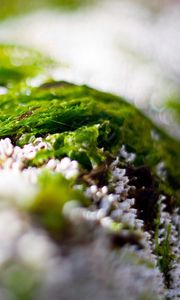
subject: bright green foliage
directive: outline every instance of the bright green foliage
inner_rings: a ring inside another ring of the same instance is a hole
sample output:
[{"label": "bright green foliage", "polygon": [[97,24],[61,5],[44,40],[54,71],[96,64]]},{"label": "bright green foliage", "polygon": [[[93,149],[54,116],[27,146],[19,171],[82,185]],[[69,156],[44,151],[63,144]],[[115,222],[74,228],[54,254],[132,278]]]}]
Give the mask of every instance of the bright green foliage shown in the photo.
[{"label": "bright green foliage", "polygon": [[[51,147],[50,149],[42,149],[36,154],[35,158],[30,161],[28,165],[35,166],[41,166],[51,158],[54,157],[60,159],[66,156],[70,157],[72,160],[76,160],[85,168],[89,170],[93,167],[94,168],[101,164],[106,158],[103,148],[100,149],[98,146],[98,140],[101,136],[102,132],[102,128],[104,130],[104,125],[95,124],[91,126],[83,126],[79,129],[73,131],[67,132],[58,133],[49,135],[43,140],[48,143]],[[24,135],[24,138],[20,140],[21,143],[29,137],[29,135]],[[106,131],[103,130],[104,136],[106,135]],[[33,143],[34,138],[32,138]]]},{"label": "bright green foliage", "polygon": [[[92,166],[95,167],[97,166],[106,158],[103,150],[98,148],[98,138],[100,134],[100,126],[97,124],[90,126],[83,126],[79,129],[76,130],[69,133],[66,132],[61,134],[56,134],[56,140],[53,146],[55,152],[55,156],[59,158],[66,156],[70,157],[72,159],[78,160],[81,164],[88,169],[91,169]],[[50,136],[47,140],[51,139]]]}]

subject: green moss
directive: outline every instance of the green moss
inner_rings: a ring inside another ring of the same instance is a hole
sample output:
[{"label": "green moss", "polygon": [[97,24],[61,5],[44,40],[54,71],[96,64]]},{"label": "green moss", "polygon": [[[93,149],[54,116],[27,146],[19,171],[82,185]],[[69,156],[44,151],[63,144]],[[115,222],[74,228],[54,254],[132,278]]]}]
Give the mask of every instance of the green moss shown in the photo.
[{"label": "green moss", "polygon": [[[0,81],[4,81],[5,85],[13,80],[13,86],[6,95],[0,96],[0,138],[9,137],[13,139],[14,143],[21,145],[31,141],[36,137],[40,136],[50,140],[54,139],[52,152],[42,153],[36,159],[35,164],[40,164],[40,160],[45,159],[50,156],[60,158],[64,156],[68,156],[79,161],[83,168],[88,169],[97,166],[110,155],[116,155],[123,144],[125,145],[127,150],[136,154],[135,166],[148,165],[155,176],[158,163],[164,162],[167,174],[166,179],[159,177],[159,185],[162,192],[168,192],[168,194],[177,195],[179,189],[180,167],[180,143],[167,135],[156,127],[153,123],[134,107],[121,98],[92,89],[86,86],[78,86],[64,82],[57,82],[53,81],[47,82],[36,88],[31,87],[24,79],[30,76],[35,76],[39,71],[42,72],[46,65],[51,65],[48,60],[44,59],[39,54],[16,48],[2,46],[0,49],[4,54],[1,65],[8,69],[9,78],[5,79],[4,75],[0,76]],[[23,51],[27,54],[27,59],[18,54],[20,62],[18,67],[13,64],[14,48],[16,53]],[[11,73],[16,72],[21,75],[11,77]]]},{"label": "green moss", "polygon": [[27,209],[37,217],[39,222],[45,226],[49,231],[58,233],[58,234],[67,232],[69,229],[68,222],[64,216],[62,212],[63,207],[66,202],[73,200],[79,201],[80,205],[86,206],[89,203],[81,191],[72,188],[73,182],[65,179],[62,175],[58,173],[54,174],[47,171],[40,175],[38,182],[39,190],[35,198],[29,205]]},{"label": "green moss", "polygon": [[120,222],[115,222],[115,221],[111,224],[111,228],[112,232],[116,233],[117,232],[121,232],[119,231],[123,228],[123,224]]},{"label": "green moss", "polygon": [[156,223],[155,236],[155,253],[158,259],[158,264],[161,271],[164,275],[167,287],[169,287],[170,283],[170,276],[171,264],[174,258],[173,254],[172,254],[170,242],[171,230],[171,224],[167,225],[166,230],[166,234],[164,239],[161,244],[160,242],[159,244],[159,239],[160,219],[160,214],[159,212],[157,218],[155,222]]},{"label": "green moss", "polygon": [[[71,225],[63,213],[63,207],[68,201],[77,200],[83,207],[90,204],[85,197],[83,191],[75,189],[74,185],[78,182],[82,186],[82,175],[88,174],[91,169],[96,172],[95,167],[101,169],[103,162],[109,161],[119,153],[120,148],[124,144],[128,152],[136,153],[135,166],[147,166],[153,176],[159,192],[169,195],[168,200],[174,196],[178,199],[180,171],[180,143],[163,132],[138,110],[121,98],[110,94],[101,92],[83,85],[79,86],[69,83],[44,80],[43,84],[37,87],[31,86],[31,79],[35,79],[38,74],[47,74],[47,69],[54,65],[50,59],[42,57],[39,53],[12,46],[0,46],[0,84],[8,88],[7,94],[0,96],[0,138],[10,137],[14,144],[22,146],[28,143],[33,143],[37,137],[42,137],[45,142],[49,143],[50,148],[40,150],[34,159],[28,162],[31,166],[41,166],[50,158],[60,158],[67,156],[78,161],[81,167],[81,172],[78,179],[67,180],[60,174],[47,171],[41,174],[37,183],[38,192],[25,209],[30,212],[36,222],[42,224],[51,234],[55,238],[66,235],[71,229]],[[168,283],[170,266],[173,258],[170,245],[171,226],[167,226],[167,233],[163,242],[159,244],[158,239],[160,223],[157,207],[157,218],[155,239],[156,249],[156,254],[159,258],[159,265]],[[23,272],[19,271],[12,274],[7,282],[7,287],[13,290],[18,299],[28,299],[31,286],[20,294],[14,289],[20,286],[19,281],[16,281],[16,273],[19,278],[23,277]],[[114,222],[111,229],[114,234],[119,233],[124,225]],[[162,161],[167,175],[163,176],[157,174],[157,167]],[[144,263],[138,259],[137,264]],[[149,268],[154,267],[150,263]],[[138,242],[140,237],[136,236]]]},{"label": "green moss", "polygon": [[171,226],[170,223],[168,227],[167,225],[167,229],[166,236],[163,242],[162,241],[162,245],[159,246],[158,253],[160,258],[159,259],[159,263],[160,269],[163,273],[164,274],[166,279],[168,282],[169,284],[169,272],[171,268],[171,262],[172,262],[174,258],[172,253],[171,251],[170,240],[171,230]]},{"label": "green moss", "polygon": [[98,148],[98,140],[100,128],[100,124],[96,124],[91,126],[83,126],[72,132],[67,133],[67,132],[57,135],[56,133],[56,140],[53,146],[54,150],[55,157],[61,158],[67,156],[73,159],[78,160],[84,168],[90,169],[93,167],[97,167],[106,158],[104,153],[102,149]]},{"label": "green moss", "polygon": [[53,150],[43,149],[39,151],[38,151],[36,155],[32,160],[27,162],[27,165],[30,166],[34,166],[39,167],[46,163],[48,160],[54,157],[54,152]]}]

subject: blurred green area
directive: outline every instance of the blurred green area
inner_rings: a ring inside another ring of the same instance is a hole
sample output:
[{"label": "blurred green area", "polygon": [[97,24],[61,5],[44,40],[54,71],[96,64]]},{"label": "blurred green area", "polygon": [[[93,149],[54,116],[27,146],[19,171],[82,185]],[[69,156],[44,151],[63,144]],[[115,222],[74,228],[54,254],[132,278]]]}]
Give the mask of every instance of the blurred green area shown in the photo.
[{"label": "blurred green area", "polygon": [[[50,58],[43,55],[37,51],[32,50],[24,47],[18,47],[10,45],[1,45],[0,48],[0,86],[8,86],[30,77],[32,77],[42,72],[45,68],[54,66],[54,62]],[[13,64],[13,69],[12,67]]]},{"label": "blurred green area", "polygon": [[180,123],[180,95],[175,95],[175,96],[168,100],[167,100],[166,104],[166,108],[172,112],[173,114],[174,119],[176,120],[179,125]]},{"label": "blurred green area", "polygon": [[56,232],[58,239],[62,235],[67,234],[71,228],[70,223],[63,214],[63,208],[65,204],[69,201],[74,200],[78,201],[79,205],[86,206],[90,203],[89,202],[84,195],[82,191],[73,188],[74,180],[66,180],[62,174],[53,174],[50,172],[46,171],[39,176],[38,185],[39,183],[39,191],[36,196],[34,200],[28,208],[29,211],[34,214],[40,223],[46,228],[54,235]]},{"label": "blurred green area", "polygon": [[0,295],[0,299],[3,300],[14,300],[18,299],[19,300],[30,300],[34,299],[34,293],[35,293],[39,283],[39,275],[31,266],[31,268],[24,264],[12,260],[2,267],[1,266],[0,274],[0,278],[1,284],[6,288],[4,289],[1,288]]},{"label": "blurred green area", "polygon": [[37,10],[49,8],[62,9],[67,10],[71,10],[76,9],[82,6],[85,6],[89,4],[91,4],[96,1],[94,0],[43,0],[37,0],[39,1],[33,0],[28,1],[18,0],[13,0],[9,1],[5,0],[0,0],[0,19],[5,19],[5,18],[17,15],[25,14],[32,11]]}]

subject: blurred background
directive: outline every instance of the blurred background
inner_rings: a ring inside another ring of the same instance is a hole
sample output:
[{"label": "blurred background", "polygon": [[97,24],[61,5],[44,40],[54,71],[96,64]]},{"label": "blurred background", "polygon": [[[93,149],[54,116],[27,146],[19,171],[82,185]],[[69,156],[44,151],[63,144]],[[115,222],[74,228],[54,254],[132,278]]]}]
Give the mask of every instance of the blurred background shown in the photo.
[{"label": "blurred background", "polygon": [[84,83],[96,88],[123,96],[133,103],[176,138],[180,139],[180,7],[180,1],[176,0],[90,0],[31,0],[27,1],[19,0],[0,0],[0,43],[20,44],[36,48],[43,51],[62,63],[61,67],[54,71],[53,78],[67,80],[77,83]]}]

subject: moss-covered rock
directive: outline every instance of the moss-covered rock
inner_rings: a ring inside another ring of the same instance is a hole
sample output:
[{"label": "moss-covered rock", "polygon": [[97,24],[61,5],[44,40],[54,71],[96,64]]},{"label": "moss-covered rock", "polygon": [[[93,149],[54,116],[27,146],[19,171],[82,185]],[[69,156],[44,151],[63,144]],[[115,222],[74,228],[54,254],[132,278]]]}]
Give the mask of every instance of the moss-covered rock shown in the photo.
[{"label": "moss-covered rock", "polygon": [[[174,195],[179,188],[180,166],[179,150],[180,146],[179,142],[170,137],[159,129],[148,119],[134,107],[121,98],[92,89],[86,86],[78,86],[64,82],[55,82],[51,80],[35,88],[31,87],[25,80],[28,78],[33,77],[44,69],[52,64],[52,61],[43,57],[38,53],[15,47],[9,47],[0,46],[0,53],[1,60],[0,67],[0,83],[6,86],[11,86],[6,94],[1,96],[0,101],[0,138],[9,137],[13,139],[14,143],[21,145],[30,142],[34,138],[40,136],[53,141],[53,155],[58,158],[65,156],[78,160],[84,168],[89,169],[99,165],[110,155],[116,155],[123,144],[128,151],[136,154],[135,165],[138,166],[144,165],[149,166],[155,176],[159,174],[158,180],[160,188],[166,193]],[[161,176],[161,172],[157,173],[162,163],[165,176]]]},{"label": "moss-covered rock", "polygon": [[[161,270],[164,274],[167,288],[171,286],[171,278],[170,273],[174,256],[171,235],[176,239],[177,231],[173,217],[179,200],[180,157],[179,151],[180,145],[178,141],[169,136],[154,124],[136,108],[122,98],[96,90],[84,85],[80,86],[65,81],[54,81],[48,74],[48,70],[56,63],[38,53],[20,47],[0,46],[0,84],[5,89],[0,97],[0,155],[0,164],[2,175],[18,169],[18,184],[22,177],[22,183],[29,175],[28,184],[34,187],[32,198],[13,202],[14,207],[29,218],[36,229],[40,226],[58,243],[61,253],[71,247],[70,258],[75,252],[78,258],[80,253],[88,253],[88,244],[97,251],[95,245],[99,243],[94,229],[87,227],[87,223],[97,227],[102,226],[110,238],[110,244],[107,248],[107,234],[105,240],[108,253],[118,257],[124,247],[130,245],[134,247],[135,256],[151,256],[152,260],[148,267],[152,272],[147,270],[147,278],[158,278],[151,252],[154,251]],[[107,297],[109,292],[113,294],[112,288],[103,283],[103,287],[108,290]],[[75,286],[79,286],[79,273],[76,280],[72,279]],[[144,294],[144,289],[139,288],[135,299],[139,299],[140,289]],[[37,84],[39,75],[41,73],[41,84]],[[71,262],[72,270],[77,265]],[[87,286],[91,286],[91,282],[86,281]],[[112,286],[119,276],[111,282]],[[13,173],[12,180],[17,174]],[[95,236],[91,239],[92,231]],[[154,249],[149,245],[154,244]],[[146,272],[146,266],[142,269]],[[150,289],[153,295],[152,285]],[[117,295],[120,295],[116,287]]]}]

